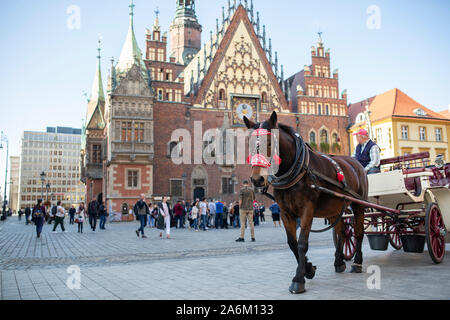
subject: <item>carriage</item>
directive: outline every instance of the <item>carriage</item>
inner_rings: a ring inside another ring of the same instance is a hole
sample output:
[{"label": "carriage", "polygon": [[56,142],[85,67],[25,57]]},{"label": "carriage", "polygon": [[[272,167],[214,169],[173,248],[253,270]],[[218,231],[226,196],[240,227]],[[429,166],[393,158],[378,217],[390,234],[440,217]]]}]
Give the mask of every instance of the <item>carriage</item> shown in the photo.
[{"label": "carriage", "polygon": [[[352,202],[360,203],[367,207],[364,219],[365,232],[372,250],[386,251],[390,245],[397,250],[402,249],[406,252],[423,253],[426,243],[429,254],[434,263],[438,264],[443,261],[445,254],[445,243],[450,241],[450,164],[445,165],[441,163],[430,167],[429,152],[381,160],[381,173],[368,175],[369,187],[369,201],[367,202],[321,188],[323,192],[327,192]],[[349,208],[342,217],[345,224],[344,254],[345,260],[351,260],[355,254],[354,220],[352,212]],[[333,231],[333,238],[336,245],[336,235]]]}]

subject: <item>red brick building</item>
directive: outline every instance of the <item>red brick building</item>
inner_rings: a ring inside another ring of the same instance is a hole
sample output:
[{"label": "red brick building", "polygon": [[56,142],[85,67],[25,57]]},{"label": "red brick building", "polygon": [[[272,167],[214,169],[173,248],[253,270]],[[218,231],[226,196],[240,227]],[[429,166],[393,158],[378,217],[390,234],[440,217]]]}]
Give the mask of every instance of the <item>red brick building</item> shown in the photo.
[{"label": "red brick building", "polygon": [[[195,14],[195,1],[178,0],[176,14],[170,29],[171,56],[167,59],[168,47],[167,33],[162,31],[157,17],[151,31],[147,30],[145,55],[143,59],[134,37],[133,24],[133,10],[131,11],[130,30],[119,61],[112,69],[109,81],[105,112],[102,189],[109,208],[118,212],[125,205],[130,206],[142,192],[150,198],[170,194],[174,199],[219,198],[228,202],[235,201],[243,180],[248,179],[249,166],[230,161],[221,164],[208,164],[208,158],[188,164],[174,164],[190,152],[184,145],[185,139],[172,133],[183,128],[191,137],[190,153],[193,162],[195,151],[213,146],[214,139],[203,135],[208,129],[218,129],[221,134],[229,130],[245,130],[242,120],[243,114],[255,121],[267,119],[273,111],[278,111],[280,122],[293,126],[307,141],[316,142],[318,149],[340,154],[349,154],[347,127],[348,123],[346,94],[339,95],[338,72],[330,73],[330,53],[324,49],[321,39],[312,52],[312,64],[288,79],[284,79],[283,66],[279,66],[277,51],[273,54],[271,39],[267,39],[265,26],[261,25],[259,13],[253,9],[253,1],[245,1],[243,5],[234,4],[223,10],[221,22],[217,21],[216,31],[210,33],[209,40],[204,45],[200,43],[202,29]],[[227,154],[234,153],[240,148],[236,140],[226,142]],[[87,170],[91,164],[87,161],[83,164]]]}]

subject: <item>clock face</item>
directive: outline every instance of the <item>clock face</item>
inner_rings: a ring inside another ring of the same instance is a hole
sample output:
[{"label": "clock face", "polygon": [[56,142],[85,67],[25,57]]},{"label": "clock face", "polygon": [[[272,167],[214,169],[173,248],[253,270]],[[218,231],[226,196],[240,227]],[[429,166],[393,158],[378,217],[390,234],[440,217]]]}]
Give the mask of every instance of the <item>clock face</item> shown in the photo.
[{"label": "clock face", "polygon": [[237,115],[239,118],[239,119],[243,120],[245,115],[248,119],[252,119],[254,113],[253,109],[249,104],[243,103],[239,105],[238,106],[236,110]]},{"label": "clock face", "polygon": [[192,49],[186,49],[183,53],[183,60],[185,64],[189,64],[192,60],[194,57],[196,53],[196,51]]}]

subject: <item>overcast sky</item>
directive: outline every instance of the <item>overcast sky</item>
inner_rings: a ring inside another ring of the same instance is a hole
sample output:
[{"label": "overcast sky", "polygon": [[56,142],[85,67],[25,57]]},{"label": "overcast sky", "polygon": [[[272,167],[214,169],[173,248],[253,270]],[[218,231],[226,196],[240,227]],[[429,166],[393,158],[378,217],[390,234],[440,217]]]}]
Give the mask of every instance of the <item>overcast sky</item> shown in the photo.
[{"label": "overcast sky", "polygon": [[[274,51],[278,51],[280,63],[284,64],[286,77],[302,69],[304,65],[311,63],[310,47],[317,42],[317,32],[323,32],[323,39],[326,47],[331,49],[332,69],[339,68],[341,90],[348,89],[349,102],[356,102],[397,87],[425,106],[436,111],[446,109],[450,103],[449,61],[450,0],[421,0],[328,0],[314,1],[292,0],[254,0],[255,10],[260,11],[261,23],[266,25],[268,37],[272,38]],[[100,33],[102,40],[102,68],[105,87],[111,57],[118,58],[128,27],[129,0],[91,0],[17,0],[12,1],[1,1],[0,18],[1,61],[0,94],[0,108],[1,130],[5,131],[10,140],[10,155],[19,155],[19,142],[23,130],[45,130],[45,126],[63,126],[80,127],[86,112],[86,100],[82,91],[90,92],[95,69],[97,40]],[[175,0],[135,0],[135,29],[140,47],[144,49],[145,29],[152,26],[157,6],[160,11],[160,20],[163,30],[168,30],[175,11]],[[221,6],[227,6],[227,0],[210,1],[198,0],[196,4],[198,18],[203,27],[203,39],[208,40],[210,30],[215,30],[216,18],[222,19]],[[74,7],[80,9],[79,30],[67,10]],[[0,153],[0,184],[3,190],[5,154],[4,149]]]}]

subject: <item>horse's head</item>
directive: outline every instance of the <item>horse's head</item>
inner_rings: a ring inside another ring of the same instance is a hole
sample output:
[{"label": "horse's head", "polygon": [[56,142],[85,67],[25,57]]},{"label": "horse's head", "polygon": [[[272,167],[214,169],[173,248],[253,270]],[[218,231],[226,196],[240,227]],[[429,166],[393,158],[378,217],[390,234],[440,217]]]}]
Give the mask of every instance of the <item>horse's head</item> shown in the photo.
[{"label": "horse's head", "polygon": [[252,166],[252,170],[251,181],[256,188],[265,188],[269,186],[269,171],[274,164],[279,165],[282,160],[275,153],[274,146],[272,146],[272,139],[271,139],[273,130],[278,129],[277,113],[274,111],[269,120],[257,124],[251,121],[246,117],[244,117],[244,122],[249,130],[253,130],[250,148],[250,155],[248,161]]}]

